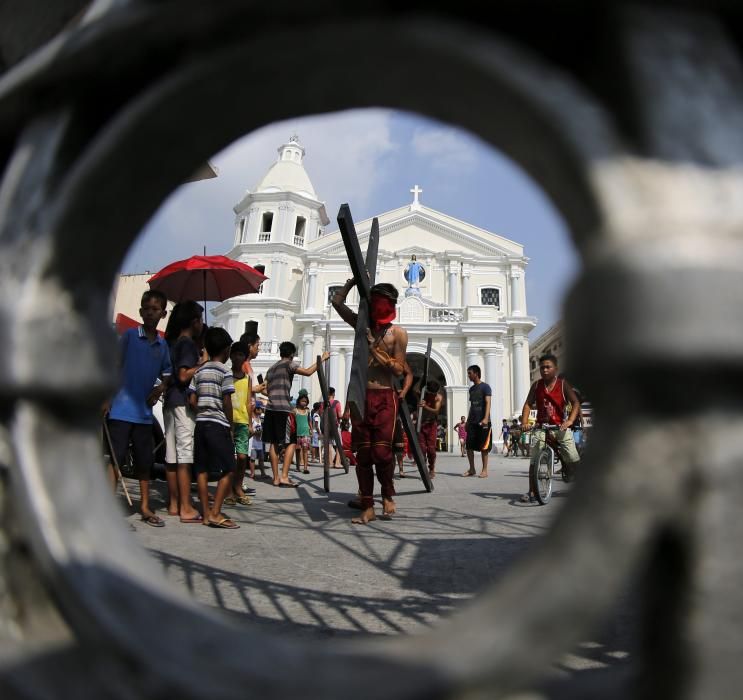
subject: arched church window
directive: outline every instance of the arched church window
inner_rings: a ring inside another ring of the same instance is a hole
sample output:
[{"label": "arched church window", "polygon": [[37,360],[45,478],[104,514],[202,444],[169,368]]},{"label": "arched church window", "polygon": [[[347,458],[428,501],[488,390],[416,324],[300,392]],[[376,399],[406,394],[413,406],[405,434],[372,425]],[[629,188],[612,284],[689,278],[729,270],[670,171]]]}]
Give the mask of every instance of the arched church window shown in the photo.
[{"label": "arched church window", "polygon": [[495,287],[484,287],[480,289],[481,305],[492,305],[499,309],[500,307],[500,289]]},{"label": "arched church window", "polygon": [[327,305],[330,305],[335,294],[342,289],[342,285],[332,285],[327,287]]}]

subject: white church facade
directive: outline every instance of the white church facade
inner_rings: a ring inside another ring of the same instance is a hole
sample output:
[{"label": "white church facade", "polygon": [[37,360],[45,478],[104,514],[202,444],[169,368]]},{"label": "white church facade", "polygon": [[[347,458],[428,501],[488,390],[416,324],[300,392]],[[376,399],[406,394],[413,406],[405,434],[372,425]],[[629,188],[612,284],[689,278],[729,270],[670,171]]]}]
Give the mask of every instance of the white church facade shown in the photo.
[{"label": "white church facade", "polygon": [[[468,410],[467,366],[480,365],[483,379],[493,387],[492,418],[494,424],[519,413],[529,387],[529,332],[537,322],[527,314],[525,275],[528,261],[520,244],[425,206],[420,199],[421,190],[415,186],[411,203],[379,215],[379,248],[376,281],[393,283],[400,291],[397,320],[409,332],[408,361],[414,369],[421,367],[429,336],[433,341],[431,375],[440,380],[445,398],[442,420],[447,425],[448,443],[452,445],[451,429]],[[279,156],[254,191],[248,191],[235,207],[235,243],[227,255],[253,266],[263,265],[268,278],[260,293],[230,299],[213,308],[212,323],[226,328],[235,339],[243,333],[247,321],[257,321],[262,343],[254,368],[261,374],[278,358],[278,343],[288,339],[296,344],[301,365],[311,365],[324,348],[327,325],[330,329],[329,381],[342,401],[345,396],[353,352],[353,330],[339,318],[329,302],[336,288],[342,286],[351,273],[339,230],[330,221],[323,202],[317,197],[303,164],[305,152],[296,137],[278,148]],[[419,283],[411,287],[404,274],[413,256],[424,267]],[[295,392],[303,385],[314,401],[321,397],[316,378],[296,378]],[[372,220],[355,222],[361,249],[365,252]],[[352,309],[359,303],[355,289],[347,300]]]}]

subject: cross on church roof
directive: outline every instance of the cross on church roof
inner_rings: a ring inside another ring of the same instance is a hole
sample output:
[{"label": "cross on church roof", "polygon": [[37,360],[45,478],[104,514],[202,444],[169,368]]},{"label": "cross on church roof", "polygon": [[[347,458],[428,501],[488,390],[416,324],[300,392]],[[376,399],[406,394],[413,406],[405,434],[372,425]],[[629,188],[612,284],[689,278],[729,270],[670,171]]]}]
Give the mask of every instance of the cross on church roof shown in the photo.
[{"label": "cross on church roof", "polygon": [[414,196],[414,198],[411,207],[414,208],[418,208],[420,205],[419,199],[419,195],[424,191],[416,184],[410,191]]}]

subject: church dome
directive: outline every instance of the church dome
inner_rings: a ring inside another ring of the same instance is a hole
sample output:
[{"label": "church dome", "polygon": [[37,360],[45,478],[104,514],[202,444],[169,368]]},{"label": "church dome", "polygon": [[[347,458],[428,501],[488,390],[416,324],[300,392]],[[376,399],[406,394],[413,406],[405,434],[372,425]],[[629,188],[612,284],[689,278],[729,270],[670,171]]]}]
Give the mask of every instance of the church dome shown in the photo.
[{"label": "church dome", "polygon": [[298,137],[294,135],[277,149],[279,154],[278,160],[271,167],[256,188],[256,193],[293,192],[314,199],[318,199],[308,175],[302,163],[305,153],[304,149],[299,142]]}]

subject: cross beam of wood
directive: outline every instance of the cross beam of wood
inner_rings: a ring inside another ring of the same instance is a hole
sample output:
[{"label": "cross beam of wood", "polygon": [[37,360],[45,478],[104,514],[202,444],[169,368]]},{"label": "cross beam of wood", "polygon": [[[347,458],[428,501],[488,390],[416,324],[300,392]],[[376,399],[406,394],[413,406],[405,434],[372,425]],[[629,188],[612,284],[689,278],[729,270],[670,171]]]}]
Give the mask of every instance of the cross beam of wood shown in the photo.
[{"label": "cross beam of wood", "polygon": [[369,305],[370,289],[375,284],[379,237],[379,226],[377,218],[373,218],[365,260],[361,252],[356,231],[348,204],[342,204],[337,218],[341,234],[359,295],[359,303],[349,384],[346,401],[354,420],[363,420],[365,412],[365,405],[369,352],[367,333],[370,321],[369,314]]},{"label": "cross beam of wood", "polygon": [[[428,338],[426,353],[424,357],[423,375],[422,376],[420,388],[420,401],[423,401],[425,391],[428,380],[430,357],[432,346],[432,338]],[[417,426],[419,432],[422,424],[422,416],[423,408],[419,406],[417,420]]]},{"label": "cross beam of wood", "polygon": [[[427,492],[432,492],[434,488],[425,459],[418,438],[417,432],[412,422],[411,416],[405,401],[400,401],[400,416],[403,427],[407,435],[412,451],[414,459],[418,468],[421,479]],[[399,391],[402,386],[402,380],[398,378],[395,381],[395,388]]]},{"label": "cross beam of wood", "polygon": [[324,468],[324,489],[326,493],[330,493],[330,438],[334,440],[336,448],[340,456],[341,462],[347,474],[349,470],[349,462],[343,450],[341,438],[336,417],[335,411],[330,409],[330,404],[327,379],[323,367],[322,359],[319,354],[317,357],[317,374],[323,400],[323,430],[324,452],[323,464]]}]

